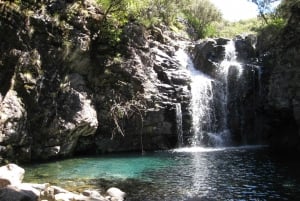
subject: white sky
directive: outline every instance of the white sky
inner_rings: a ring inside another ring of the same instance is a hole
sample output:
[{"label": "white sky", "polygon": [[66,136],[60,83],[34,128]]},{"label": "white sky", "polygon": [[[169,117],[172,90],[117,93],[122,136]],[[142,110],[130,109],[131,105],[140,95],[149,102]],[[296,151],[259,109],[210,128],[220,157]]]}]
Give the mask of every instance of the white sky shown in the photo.
[{"label": "white sky", "polygon": [[257,16],[258,14],[257,6],[253,3],[252,3],[247,0],[210,0],[211,2],[215,4],[217,8],[219,8],[223,15],[223,18],[230,21],[237,21],[239,20],[252,18]]}]

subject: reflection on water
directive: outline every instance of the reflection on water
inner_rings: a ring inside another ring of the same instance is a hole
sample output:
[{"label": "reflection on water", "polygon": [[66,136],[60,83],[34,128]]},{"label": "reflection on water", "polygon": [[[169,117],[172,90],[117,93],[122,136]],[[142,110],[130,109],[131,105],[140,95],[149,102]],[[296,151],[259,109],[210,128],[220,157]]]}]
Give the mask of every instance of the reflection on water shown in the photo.
[{"label": "reflection on water", "polygon": [[183,148],[165,152],[148,153],[142,156],[139,154],[125,154],[113,155],[96,158],[94,157],[73,159],[50,163],[38,164],[26,167],[26,181],[32,181],[41,183],[48,182],[55,184],[74,190],[81,190],[85,188],[92,188],[101,190],[113,186],[119,187],[128,193],[128,200],[133,201],[154,201],[209,200],[300,200],[300,176],[298,172],[300,165],[297,163],[279,161],[271,157],[268,153],[266,148],[250,147],[236,148],[209,149],[201,148]]}]

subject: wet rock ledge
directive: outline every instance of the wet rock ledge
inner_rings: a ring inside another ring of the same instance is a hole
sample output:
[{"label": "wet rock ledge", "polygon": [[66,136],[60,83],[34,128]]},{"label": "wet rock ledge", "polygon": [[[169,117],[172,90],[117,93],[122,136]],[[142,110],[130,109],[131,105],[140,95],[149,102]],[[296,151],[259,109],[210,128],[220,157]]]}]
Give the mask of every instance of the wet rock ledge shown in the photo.
[{"label": "wet rock ledge", "polygon": [[43,184],[27,183],[21,183],[24,177],[25,171],[24,169],[14,164],[10,164],[0,167],[0,201],[124,201],[126,194],[118,188],[113,187],[108,189],[105,194],[102,195],[96,190],[87,189],[79,194],[68,191],[62,188],[57,186],[53,186],[48,183]]}]

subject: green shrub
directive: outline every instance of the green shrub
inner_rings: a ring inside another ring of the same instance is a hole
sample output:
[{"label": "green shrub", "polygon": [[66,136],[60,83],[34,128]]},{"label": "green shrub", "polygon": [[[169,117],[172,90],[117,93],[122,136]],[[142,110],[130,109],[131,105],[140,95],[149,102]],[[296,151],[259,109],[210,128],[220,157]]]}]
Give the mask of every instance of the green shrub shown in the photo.
[{"label": "green shrub", "polygon": [[193,26],[197,33],[199,38],[206,37],[207,37],[214,34],[213,22],[220,21],[222,18],[221,12],[208,0],[192,0],[190,4],[184,9],[184,13],[187,19],[192,26]]},{"label": "green shrub", "polygon": [[218,36],[217,29],[215,25],[214,24],[210,24],[206,26],[203,32],[204,36],[212,38]]},{"label": "green shrub", "polygon": [[254,19],[243,20],[235,22],[224,21],[216,23],[215,26],[217,30],[217,34],[216,36],[220,37],[224,37],[231,38],[237,35],[248,34],[257,34],[258,30],[262,27],[264,23],[263,22],[260,18],[252,18]]}]

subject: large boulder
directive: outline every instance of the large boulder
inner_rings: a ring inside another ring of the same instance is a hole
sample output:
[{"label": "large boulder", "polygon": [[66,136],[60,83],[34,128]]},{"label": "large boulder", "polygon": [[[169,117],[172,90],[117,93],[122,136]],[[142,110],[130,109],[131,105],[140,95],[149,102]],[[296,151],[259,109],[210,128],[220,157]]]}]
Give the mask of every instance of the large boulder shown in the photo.
[{"label": "large boulder", "polygon": [[[5,95],[2,101],[0,101],[0,153],[3,157],[7,158],[11,158],[17,155],[20,161],[26,161],[31,158],[30,147],[30,137],[28,133],[28,123],[27,125],[28,118],[24,103],[18,95],[16,91],[10,89]],[[15,149],[16,146],[19,149]]]},{"label": "large boulder", "polygon": [[107,197],[102,196],[98,191],[94,190],[86,190],[81,193],[74,193],[57,186],[52,186],[47,183],[43,184],[27,183],[22,183],[23,178],[25,173],[24,169],[14,164],[10,164],[0,167],[0,201],[38,201],[42,200],[55,201],[109,201],[120,201],[124,200],[126,193],[117,188],[113,187],[107,190]]},{"label": "large boulder", "polygon": [[21,184],[24,177],[25,171],[24,169],[14,164],[10,164],[0,167],[0,180],[2,184],[2,188],[3,187],[7,185],[3,185],[4,181],[8,181],[6,183],[10,185],[17,185]]},{"label": "large boulder", "polygon": [[195,45],[194,52],[194,57],[193,61],[194,61],[195,68],[213,77],[214,77],[217,70],[217,64],[221,61],[223,60],[225,54],[224,53],[224,41],[230,41],[225,39],[223,40],[206,39],[206,40],[201,41]]},{"label": "large boulder", "polygon": [[115,187],[113,187],[109,188],[106,192],[111,198],[112,196],[112,200],[117,201],[124,201],[126,196],[126,193],[119,189]]},{"label": "large boulder", "polygon": [[250,35],[252,34],[244,36],[239,36],[235,37],[235,43],[236,49],[238,53],[238,60],[241,62],[247,62],[253,58],[257,57],[256,56],[256,49],[255,51],[256,42],[257,40],[255,35]]},{"label": "large boulder", "polygon": [[[225,38],[218,38],[214,39],[210,39],[200,40],[195,46],[193,51],[194,57],[194,64],[196,69],[198,69],[214,78],[215,78],[218,71],[218,64],[224,60],[225,54],[225,47],[230,40]],[[256,46],[256,37],[253,35],[248,35],[244,36],[237,36],[233,39],[235,47],[237,54],[237,61],[244,63],[249,63],[252,59],[256,57],[255,44]]]},{"label": "large boulder", "polygon": [[[78,74],[70,74],[65,77],[61,85],[61,89],[57,101],[57,106],[54,118],[50,116],[44,118],[53,119],[48,124],[44,124],[40,132],[47,134],[43,138],[43,144],[35,144],[37,151],[34,157],[48,158],[62,155],[64,156],[72,154],[77,144],[78,138],[81,136],[87,136],[95,134],[96,130],[98,127],[97,113],[95,108],[92,103],[92,100],[89,98],[87,89],[84,79]],[[52,116],[52,113],[47,114]]]},{"label": "large boulder", "polygon": [[25,190],[17,188],[19,187],[12,186],[8,186],[10,187],[0,188],[0,201],[38,201],[39,196],[33,191],[27,189]]}]

